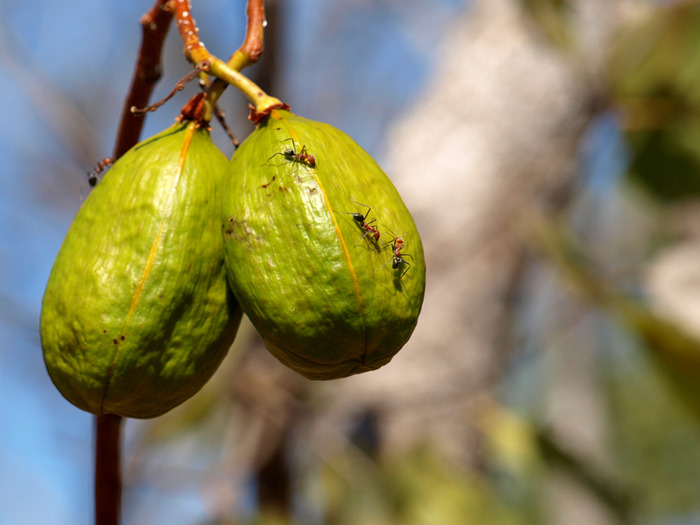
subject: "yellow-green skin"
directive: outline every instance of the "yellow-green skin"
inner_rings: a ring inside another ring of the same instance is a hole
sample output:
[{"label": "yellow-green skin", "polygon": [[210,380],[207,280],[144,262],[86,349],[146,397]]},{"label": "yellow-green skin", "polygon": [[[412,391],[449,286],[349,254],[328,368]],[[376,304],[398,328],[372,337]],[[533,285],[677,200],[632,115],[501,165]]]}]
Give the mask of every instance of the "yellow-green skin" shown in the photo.
[{"label": "yellow-green skin", "polygon": [[132,418],[154,418],[181,403],[197,392],[215,371],[231,345],[242,314],[227,286],[223,263],[223,249],[219,221],[220,213],[219,186],[228,161],[212,142],[207,131],[190,122],[181,122],[134,147],[115,163],[82,205],[65,239],[51,273],[43,301],[41,319],[41,335],[45,364],[55,385],[66,398],[80,408],[98,415],[110,413]]},{"label": "yellow-green skin", "polygon": [[[425,263],[420,237],[410,214],[390,180],[372,158],[345,133],[329,125],[304,119],[286,111],[274,110],[234,153],[223,188],[223,227],[228,275],[235,295],[272,354],[289,367],[310,379],[334,379],[378,368],[388,363],[411,336],[421,308],[425,285]],[[379,230],[380,240],[374,241],[372,232],[363,238],[364,232],[352,214],[367,215],[368,208],[358,203],[372,207],[364,222]],[[401,262],[393,269],[392,239],[399,235],[404,241],[400,254],[409,264]],[[283,154],[287,148],[314,157],[315,165]]]}]

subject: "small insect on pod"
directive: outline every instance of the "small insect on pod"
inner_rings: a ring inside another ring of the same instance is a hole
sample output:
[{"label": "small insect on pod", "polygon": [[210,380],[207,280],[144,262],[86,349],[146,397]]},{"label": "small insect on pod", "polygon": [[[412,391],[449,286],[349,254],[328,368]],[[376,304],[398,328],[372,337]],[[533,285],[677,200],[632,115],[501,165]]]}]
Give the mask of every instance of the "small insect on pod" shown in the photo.
[{"label": "small insect on pod", "polygon": [[372,226],[372,223],[376,222],[376,219],[372,219],[367,222],[365,222],[369,216],[372,208],[368,206],[361,203],[356,203],[369,209],[367,211],[364,215],[360,213],[356,212],[345,212],[351,215],[360,228],[364,233],[362,236],[363,239],[369,235],[374,241],[378,241],[381,235],[379,231],[376,226]]},{"label": "small insect on pod", "polygon": [[99,181],[99,175],[103,173],[107,169],[111,166],[114,162],[112,158],[106,157],[101,160],[92,170],[87,173],[87,178],[88,182],[91,187],[95,187]]},{"label": "small insect on pod", "polygon": [[[305,119],[283,110],[273,110],[233,155],[223,187],[222,223],[228,277],[235,295],[272,354],[288,366],[310,379],[333,379],[375,369],[387,364],[408,340],[416,324],[424,296],[425,266],[421,241],[413,219],[388,177],[368,154],[346,134],[330,125]],[[383,230],[403,231],[402,240],[411,245],[411,272],[405,270],[399,240],[393,240],[393,260],[402,259],[397,265],[384,265],[388,254],[378,242]]]},{"label": "small insect on pod", "polygon": [[406,274],[412,265],[405,257],[413,258],[413,255],[408,253],[402,253],[405,242],[402,237],[394,237],[386,246],[390,245],[393,255],[382,267],[386,266],[390,261],[393,270],[399,269],[403,265],[406,267],[401,274],[402,278]]}]

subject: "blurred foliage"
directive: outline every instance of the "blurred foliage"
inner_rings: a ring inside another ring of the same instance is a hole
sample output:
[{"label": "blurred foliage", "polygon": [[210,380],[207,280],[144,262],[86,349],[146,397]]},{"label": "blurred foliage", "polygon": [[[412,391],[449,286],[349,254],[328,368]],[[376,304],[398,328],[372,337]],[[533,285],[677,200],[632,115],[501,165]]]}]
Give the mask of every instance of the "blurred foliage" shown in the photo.
[{"label": "blurred foliage", "polygon": [[631,150],[630,178],[648,190],[651,195],[663,202],[672,202],[696,198],[700,192],[700,94],[697,89],[700,78],[700,9],[695,2],[677,2],[668,6],[646,11],[638,22],[627,28],[620,36],[611,54],[610,67],[612,98],[620,108],[624,119],[623,125]]},{"label": "blurred foliage", "polygon": [[[700,193],[700,92],[696,89],[700,79],[700,8],[697,1],[677,1],[662,5],[643,4],[634,22],[625,27],[611,49],[607,73],[610,91],[607,95],[613,105],[619,109],[624,119],[623,127],[631,150],[631,161],[628,174],[630,179],[644,187],[652,196],[663,202],[672,202],[694,198]],[[575,48],[576,35],[571,23],[571,3],[563,0],[520,0],[523,6],[550,41],[564,50]]]},{"label": "blurred foliage", "polygon": [[563,227],[545,221],[540,223],[536,243],[578,294],[617,322],[621,331],[605,339],[606,352],[601,367],[606,403],[610,418],[611,452],[631,508],[637,517],[633,523],[654,523],[653,519],[665,516],[697,516],[700,500],[697,489],[700,484],[700,347],[700,341],[670,320],[658,316],[644,301],[623,293],[594,267],[583,249]]},{"label": "blurred foliage", "polygon": [[651,307],[638,299],[624,294],[597,273],[592,263],[586,256],[584,250],[564,228],[542,220],[538,225],[537,237],[538,247],[542,249],[548,258],[555,263],[570,285],[583,297],[615,319],[638,338],[651,359],[665,376],[674,390],[700,421],[700,347],[700,341],[672,322],[652,312]]},{"label": "blurred foliage", "polygon": [[[516,525],[526,523],[511,509],[507,509],[497,498],[487,478],[479,476],[473,472],[460,471],[446,464],[433,455],[428,448],[421,448],[398,458],[377,463],[376,468],[367,469],[363,462],[354,462],[352,455],[338,460],[343,462],[342,472],[347,475],[341,476],[337,468],[324,467],[324,477],[327,493],[327,524],[332,525],[352,525],[360,523],[371,523],[379,525],[430,525],[438,523],[446,525],[462,525],[466,523],[477,523],[485,525]],[[346,477],[349,472],[352,479]]]},{"label": "blurred foliage", "polygon": [[571,32],[569,13],[569,2],[562,0],[521,0],[524,8],[528,11],[543,33],[552,43],[565,49],[573,47],[573,36]]},{"label": "blurred foliage", "polygon": [[700,427],[682,406],[649,360],[638,352],[624,359],[608,358],[603,378],[613,430],[611,448],[619,470],[633,499],[632,504],[638,516],[691,515],[698,512],[698,488],[700,480]]}]

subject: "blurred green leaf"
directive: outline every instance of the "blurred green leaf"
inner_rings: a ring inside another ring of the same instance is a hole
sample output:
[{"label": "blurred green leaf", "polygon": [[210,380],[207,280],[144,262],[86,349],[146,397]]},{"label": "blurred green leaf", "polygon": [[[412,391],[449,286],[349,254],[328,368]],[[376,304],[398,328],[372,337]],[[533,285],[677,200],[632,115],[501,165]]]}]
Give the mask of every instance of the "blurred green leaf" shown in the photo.
[{"label": "blurred green leaf", "polygon": [[368,468],[366,463],[350,456],[336,458],[332,465],[327,465],[324,475],[326,517],[328,525],[354,525],[358,523],[370,523],[374,525],[463,525],[472,523],[482,525],[526,525],[526,521],[501,503],[488,480],[456,466],[445,464],[426,448],[422,448],[376,464],[376,468]]},{"label": "blurred green leaf", "polygon": [[431,454],[428,449],[416,451],[412,456],[387,466],[386,471],[388,485],[393,488],[398,520],[396,524],[415,525],[431,525],[437,523],[445,525],[462,525],[466,523],[478,523],[484,525],[514,525],[523,523],[516,515],[501,504],[486,479],[482,479],[475,473],[466,473],[450,467]]},{"label": "blurred green leaf", "polygon": [[700,10],[693,1],[651,8],[640,21],[622,32],[611,55],[610,72],[613,95],[622,113],[624,125],[631,151],[630,179],[643,187],[654,197],[663,202],[671,202],[700,196],[700,93],[697,88],[700,81]]},{"label": "blurred green leaf", "polygon": [[608,359],[603,377],[611,422],[610,432],[612,449],[618,470],[626,484],[637,497],[635,503],[637,513],[644,515],[692,515],[697,512],[698,494],[697,488],[700,484],[700,429],[685,409],[672,394],[658,372],[642,354],[628,355],[623,359]]},{"label": "blurred green leaf", "polygon": [[475,424],[485,435],[490,460],[493,465],[513,473],[519,477],[528,477],[538,474],[544,466],[537,441],[537,428],[530,422],[519,417],[513,412],[491,400],[483,400]]},{"label": "blurred green leaf", "polygon": [[523,7],[542,30],[552,43],[562,48],[567,49],[571,47],[573,42],[570,21],[567,10],[568,6],[568,2],[564,0],[521,0]]},{"label": "blurred green leaf", "polygon": [[643,186],[656,198],[665,202],[678,201],[697,197],[700,193],[700,127],[697,122],[678,120],[671,125],[662,129],[630,133],[629,140],[633,153],[629,169],[629,175],[632,181]]}]

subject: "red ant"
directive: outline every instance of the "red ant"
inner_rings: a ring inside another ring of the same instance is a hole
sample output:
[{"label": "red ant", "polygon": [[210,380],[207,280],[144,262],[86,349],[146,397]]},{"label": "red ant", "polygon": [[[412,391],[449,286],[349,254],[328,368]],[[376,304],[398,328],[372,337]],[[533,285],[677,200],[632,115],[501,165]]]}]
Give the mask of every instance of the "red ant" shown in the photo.
[{"label": "red ant", "polygon": [[292,148],[286,148],[283,152],[279,152],[272,155],[268,161],[272,158],[277,155],[281,155],[287,160],[294,162],[298,162],[306,165],[314,169],[316,165],[316,161],[314,156],[307,153],[304,145],[299,153],[296,152],[294,140],[290,138],[286,140],[292,140]]},{"label": "red ant", "polygon": [[401,252],[405,243],[402,237],[397,236],[389,243],[385,245],[386,248],[390,243],[392,247],[393,255],[380,269],[390,262],[392,263],[392,269],[398,269],[401,264],[406,264],[407,268],[403,272],[400,277],[400,278],[405,275],[412,265],[404,257],[414,257],[410,254],[402,254]]},{"label": "red ant", "polygon": [[375,227],[370,225],[377,220],[373,219],[367,223],[365,221],[369,215],[371,211],[371,207],[358,202],[355,204],[359,204],[368,208],[368,212],[364,215],[360,213],[356,212],[353,213],[349,212],[345,213],[352,215],[354,219],[364,233],[361,239],[365,238],[368,234],[372,234],[371,236],[376,242],[380,238],[380,234],[379,230]]},{"label": "red ant", "polygon": [[94,169],[87,173],[88,178],[88,182],[91,187],[95,187],[98,181],[98,175],[104,171],[108,167],[114,163],[113,159],[107,157],[102,159],[97,165]]}]

